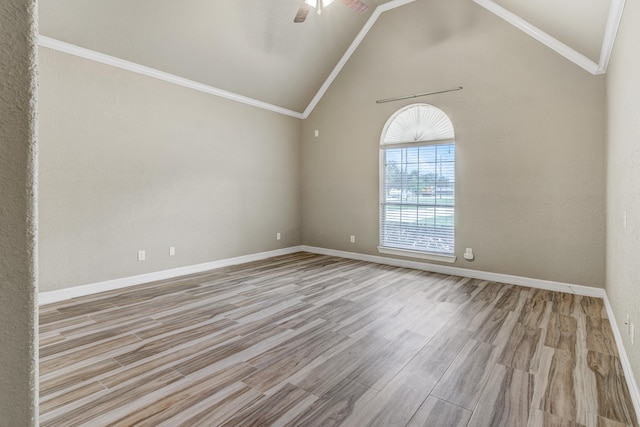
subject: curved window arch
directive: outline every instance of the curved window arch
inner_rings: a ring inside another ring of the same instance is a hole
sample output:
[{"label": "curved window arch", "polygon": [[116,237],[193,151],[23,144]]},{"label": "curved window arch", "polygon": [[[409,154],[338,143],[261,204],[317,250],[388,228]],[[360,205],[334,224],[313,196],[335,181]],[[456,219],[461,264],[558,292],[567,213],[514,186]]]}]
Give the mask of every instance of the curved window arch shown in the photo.
[{"label": "curved window arch", "polygon": [[413,104],[400,109],[391,116],[385,125],[382,135],[381,142],[382,145],[389,144],[423,142],[443,140],[449,140],[453,141],[455,135],[453,125],[450,119],[443,111],[438,108],[428,104]]},{"label": "curved window arch", "polygon": [[453,124],[448,115],[435,106],[427,104],[414,104],[401,108],[390,117],[384,127],[380,142],[380,252],[397,255],[410,256],[446,262],[455,262],[454,250],[455,224],[455,134]]}]

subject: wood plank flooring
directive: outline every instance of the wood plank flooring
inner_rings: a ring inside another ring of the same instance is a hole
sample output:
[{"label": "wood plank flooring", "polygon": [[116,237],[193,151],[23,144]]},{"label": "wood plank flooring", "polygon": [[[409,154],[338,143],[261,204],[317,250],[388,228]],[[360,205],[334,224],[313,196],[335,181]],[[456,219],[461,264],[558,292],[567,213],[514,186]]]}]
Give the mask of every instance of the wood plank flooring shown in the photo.
[{"label": "wood plank flooring", "polygon": [[599,299],[304,253],[298,253],[171,280],[147,284],[43,306],[40,311],[40,358],[41,426],[412,426],[638,426],[609,321]]}]

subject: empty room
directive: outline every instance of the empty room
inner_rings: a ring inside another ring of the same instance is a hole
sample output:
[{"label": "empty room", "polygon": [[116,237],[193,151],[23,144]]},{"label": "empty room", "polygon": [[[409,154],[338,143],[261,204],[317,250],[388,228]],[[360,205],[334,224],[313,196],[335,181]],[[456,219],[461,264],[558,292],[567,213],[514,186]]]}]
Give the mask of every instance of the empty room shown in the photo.
[{"label": "empty room", "polygon": [[640,0],[223,0],[157,1],[3,0],[0,10],[0,420],[0,426],[524,426],[639,426],[640,398],[640,240]]}]

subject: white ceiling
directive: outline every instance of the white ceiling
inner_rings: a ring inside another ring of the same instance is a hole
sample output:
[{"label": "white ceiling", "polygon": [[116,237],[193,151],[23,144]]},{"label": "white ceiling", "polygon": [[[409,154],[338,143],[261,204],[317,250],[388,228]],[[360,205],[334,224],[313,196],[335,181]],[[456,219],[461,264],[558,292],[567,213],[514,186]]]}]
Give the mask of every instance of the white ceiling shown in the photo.
[{"label": "white ceiling", "polygon": [[[321,16],[311,12],[304,24],[294,24],[293,18],[302,0],[57,0],[41,0],[39,4],[40,32],[43,36],[135,63],[206,85],[296,112],[308,111],[313,99],[332,72],[350,46],[352,51],[357,45],[359,32],[373,23],[383,8],[374,13],[377,6],[387,3],[386,7],[408,3],[414,0],[364,0],[370,7],[365,15],[356,15],[339,1],[326,8]],[[474,0],[593,73],[603,72],[601,50],[618,26],[606,29],[612,3],[621,14],[623,0]]]},{"label": "white ceiling", "polygon": [[538,28],[571,47],[598,64],[611,0],[537,0],[533,1],[513,0],[494,0],[494,2],[521,17]]},{"label": "white ceiling", "polygon": [[40,33],[46,36],[133,62],[296,111],[304,110],[376,6],[386,0],[366,0],[371,9],[364,15],[357,15],[338,1],[325,9],[322,15],[310,13],[305,23],[296,24],[292,21],[302,0],[90,0],[44,0],[40,2]]}]

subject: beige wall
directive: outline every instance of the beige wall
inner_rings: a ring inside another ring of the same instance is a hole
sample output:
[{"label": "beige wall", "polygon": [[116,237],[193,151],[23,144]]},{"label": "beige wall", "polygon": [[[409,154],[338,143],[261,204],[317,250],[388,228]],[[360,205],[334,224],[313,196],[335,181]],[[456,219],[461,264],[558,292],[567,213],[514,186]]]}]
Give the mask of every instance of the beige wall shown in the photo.
[{"label": "beige wall", "polygon": [[[607,78],[608,147],[607,154],[607,269],[606,288],[627,353],[631,361],[636,378],[640,383],[640,265],[637,258],[640,254],[640,59],[638,53],[638,40],[640,40],[640,0],[627,0],[622,22],[617,38]],[[632,346],[625,325],[627,313],[631,316],[631,321],[636,327],[635,346]],[[627,216],[627,227],[624,226],[625,211]]]},{"label": "beige wall", "polygon": [[[633,257],[640,254],[640,151],[635,146],[640,137],[637,115],[640,105],[640,61],[634,47],[640,36],[640,0],[628,0],[607,80],[592,76],[473,3],[460,0],[433,0],[409,5],[383,14],[309,119],[299,121],[45,49],[41,49],[41,252],[42,292],[301,244],[377,255],[378,235],[378,144],[383,125],[393,112],[412,101],[376,105],[375,99],[463,85],[464,91],[415,100],[432,103],[447,112],[454,122],[457,136],[457,197],[456,266],[480,270],[600,287],[605,283],[605,180],[607,184],[606,284],[619,326],[628,312],[640,328],[640,271]],[[5,339],[32,342],[29,291],[7,287],[4,276],[2,313],[19,322],[28,313],[27,329]],[[7,180],[3,162],[2,197],[11,189],[21,216],[26,208],[29,176]],[[0,387],[1,404],[32,411],[33,394],[7,397]],[[636,376],[640,379],[640,353],[622,333]],[[28,247],[16,265],[25,280],[30,280]],[[2,137],[2,160],[29,146],[8,146]],[[477,258],[472,264],[460,258],[465,247],[473,247]],[[15,223],[2,219],[1,233],[13,233]],[[139,248],[147,251],[146,262],[135,261]],[[170,245],[178,247],[176,257],[167,256]],[[25,126],[15,135],[29,139]],[[17,370],[14,375],[32,375],[33,371]],[[358,236],[355,244],[348,243],[350,233]],[[27,345],[15,354],[35,350]],[[276,242],[275,233],[282,232],[283,240]],[[629,225],[622,226],[625,210]],[[20,170],[25,163],[10,164]]]},{"label": "beige wall", "polygon": [[[383,14],[308,120],[300,121],[53,51],[41,48],[41,254],[42,292],[301,244],[372,254],[378,254],[378,142],[384,121],[396,110],[412,101],[376,105],[375,99],[463,85],[463,91],[420,99],[446,111],[454,122],[457,138],[457,193],[456,266],[494,272],[600,287],[604,285],[604,190],[605,78],[592,76],[477,5],[461,0],[436,0],[411,4]],[[477,259],[471,263],[460,258],[465,247],[473,247]],[[136,261],[138,249],[147,250],[147,261]],[[177,257],[168,257],[168,246],[177,246]],[[357,244],[348,243],[350,234],[357,235]],[[275,233],[282,232],[283,240],[276,242]]]},{"label": "beige wall", "polygon": [[[299,120],[216,97],[122,70],[42,48],[40,52],[40,132],[41,136],[40,199],[40,291],[47,291],[266,251],[300,244]],[[146,249],[146,262],[137,262],[137,250]],[[176,246],[177,256],[169,257],[169,246]],[[282,240],[276,241],[276,232],[282,233]]]},{"label": "beige wall", "polygon": [[[377,255],[378,235],[378,144],[383,125],[394,111],[414,101],[432,103],[446,112],[455,124],[457,147],[456,266],[486,271],[599,287],[604,285],[605,218],[604,213],[605,95],[604,78],[593,76],[472,2],[461,0],[435,0],[413,3],[382,15],[303,127],[303,242],[308,245]],[[376,99],[460,86],[463,91],[395,103],[375,104]],[[477,259],[470,263],[461,258],[465,247],[473,248]],[[348,242],[351,233],[357,236],[355,245]],[[312,135],[315,129],[321,133],[317,139]]]},{"label": "beige wall", "polygon": [[37,158],[36,125],[37,75],[36,44],[37,26],[35,1],[6,0],[0,3],[0,283],[0,427],[36,426],[38,422],[38,366],[36,293],[37,275],[37,217],[35,196],[37,185],[36,174]]}]

